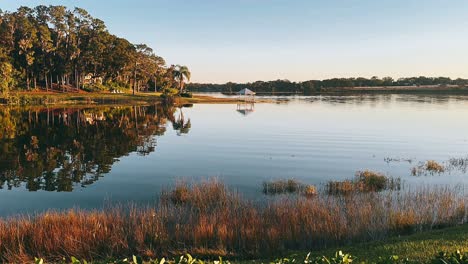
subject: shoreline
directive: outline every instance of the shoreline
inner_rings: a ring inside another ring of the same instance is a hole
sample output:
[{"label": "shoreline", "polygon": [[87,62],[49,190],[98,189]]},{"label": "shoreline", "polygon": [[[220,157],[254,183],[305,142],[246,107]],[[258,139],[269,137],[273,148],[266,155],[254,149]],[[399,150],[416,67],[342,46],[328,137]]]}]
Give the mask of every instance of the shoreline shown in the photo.
[{"label": "shoreline", "polygon": [[[153,93],[149,92],[133,94],[129,93],[116,94],[105,92],[89,92],[65,93],[38,91],[11,92],[9,96],[18,102],[8,104],[5,97],[0,97],[0,105],[19,105],[23,106],[50,105],[103,105],[126,104],[151,104],[157,102],[163,102],[164,98],[161,97],[161,93]],[[415,94],[440,95],[468,95],[468,87],[452,86],[443,87],[439,86],[389,86],[387,87],[346,87],[328,88],[306,94],[298,93],[257,93],[258,96],[266,95],[275,96],[305,96],[328,95],[340,95],[347,96],[351,95],[402,94],[414,95]],[[180,97],[174,97],[174,103],[179,104],[231,104],[245,102],[245,101],[236,97],[215,97],[208,94],[196,94],[201,92],[195,91],[192,98]],[[272,99],[256,98],[255,103],[270,103]],[[235,95],[235,93],[227,93],[219,92],[228,95]]]},{"label": "shoreline", "polygon": [[[11,100],[15,100],[15,103],[7,103],[5,97],[0,97],[0,105],[7,106],[13,105],[24,106],[38,106],[45,105],[49,106],[66,105],[108,105],[125,104],[140,105],[157,103],[165,101],[161,96],[161,93],[138,93],[134,95],[127,93],[120,94],[104,93],[88,93],[84,92],[76,93],[67,93],[45,92],[40,92],[24,92],[10,93]],[[173,102],[177,104],[194,104],[203,103],[232,104],[240,101],[236,98],[218,98],[210,96],[196,95],[191,98],[179,97],[175,97]]]},{"label": "shoreline", "polygon": [[[387,94],[391,93],[398,94],[445,94],[449,95],[456,94],[464,94],[468,95],[468,86],[447,86],[429,85],[427,86],[380,86],[358,87],[344,87],[322,88],[303,93],[304,92],[257,92],[257,95],[270,95],[289,96],[306,95],[304,96],[313,95],[330,95],[341,94],[345,95],[356,94]],[[235,95],[238,93],[217,91],[220,93],[227,95]],[[203,93],[203,91],[194,91],[194,93]],[[205,91],[208,93],[216,91]]]}]

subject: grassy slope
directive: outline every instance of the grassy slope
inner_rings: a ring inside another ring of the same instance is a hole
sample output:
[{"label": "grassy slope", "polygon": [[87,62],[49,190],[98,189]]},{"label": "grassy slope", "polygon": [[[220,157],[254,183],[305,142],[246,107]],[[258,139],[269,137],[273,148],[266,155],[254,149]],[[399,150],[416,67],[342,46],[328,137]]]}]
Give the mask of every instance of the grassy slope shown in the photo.
[{"label": "grassy slope", "polygon": [[[130,93],[116,94],[103,92],[103,93],[96,92],[90,93],[86,92],[74,93],[39,92],[20,92],[18,93],[11,93],[12,95],[19,96],[26,96],[32,98],[42,98],[46,97],[57,101],[56,104],[80,104],[92,101],[99,104],[112,102],[115,103],[144,104],[161,101],[161,93],[137,93],[135,96]],[[236,98],[219,98],[197,95],[192,98],[178,98],[178,103],[184,104],[199,103],[235,103],[239,100]]]},{"label": "grassy slope", "polygon": [[[337,251],[341,250],[345,253],[349,253],[357,258],[358,262],[363,261],[376,261],[381,257],[388,257],[393,255],[397,255],[401,258],[406,258],[423,263],[427,262],[441,251],[452,252],[459,250],[466,253],[468,250],[468,223],[462,226],[437,230],[406,236],[397,237],[384,241],[370,242],[319,251],[312,252],[311,256],[333,256]],[[309,252],[298,252],[300,257],[304,256]]]}]

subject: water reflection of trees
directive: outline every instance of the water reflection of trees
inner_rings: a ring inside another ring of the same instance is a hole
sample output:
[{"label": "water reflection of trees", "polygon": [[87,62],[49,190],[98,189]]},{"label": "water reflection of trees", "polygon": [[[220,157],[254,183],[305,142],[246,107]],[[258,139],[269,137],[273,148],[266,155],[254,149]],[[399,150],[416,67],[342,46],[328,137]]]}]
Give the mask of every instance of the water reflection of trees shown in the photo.
[{"label": "water reflection of trees", "polygon": [[[172,119],[170,120],[173,126],[173,128],[176,132],[177,130],[177,135],[180,136],[183,134],[188,134],[190,130],[191,126],[191,122],[190,119],[186,119],[183,112],[183,107],[180,107],[178,112],[177,117],[175,115],[171,115]],[[191,107],[191,105],[186,106],[189,107]]]},{"label": "water reflection of trees", "polygon": [[116,107],[100,108],[75,108],[27,110],[4,108],[0,110],[0,188],[11,189],[22,186],[31,191],[43,190],[50,191],[73,191],[74,187],[79,186],[84,187],[93,183],[110,171],[113,164],[118,158],[135,152],[143,156],[155,151],[156,143],[155,135],[164,135],[168,120],[183,133],[188,133],[190,126],[190,121],[185,121],[182,111],[176,118],[176,109],[170,105],[158,105],[151,106]]}]

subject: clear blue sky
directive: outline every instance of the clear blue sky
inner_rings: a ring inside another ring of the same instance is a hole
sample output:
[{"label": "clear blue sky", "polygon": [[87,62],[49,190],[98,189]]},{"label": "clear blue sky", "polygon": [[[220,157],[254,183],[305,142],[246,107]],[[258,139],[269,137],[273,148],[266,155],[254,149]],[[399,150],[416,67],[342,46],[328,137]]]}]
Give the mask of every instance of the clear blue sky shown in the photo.
[{"label": "clear blue sky", "polygon": [[388,76],[397,77],[423,75],[429,76],[468,77],[468,1],[463,0],[268,0],[89,0],[0,0],[0,9],[13,10],[21,5],[34,6],[40,4],[59,4],[71,7],[77,6],[87,9],[92,15],[105,21],[111,33],[124,37],[135,43],[147,43],[170,64],[185,64],[191,68],[194,82],[210,82],[221,83],[229,81],[240,82],[262,80],[287,79],[295,81],[336,77],[355,77]]}]

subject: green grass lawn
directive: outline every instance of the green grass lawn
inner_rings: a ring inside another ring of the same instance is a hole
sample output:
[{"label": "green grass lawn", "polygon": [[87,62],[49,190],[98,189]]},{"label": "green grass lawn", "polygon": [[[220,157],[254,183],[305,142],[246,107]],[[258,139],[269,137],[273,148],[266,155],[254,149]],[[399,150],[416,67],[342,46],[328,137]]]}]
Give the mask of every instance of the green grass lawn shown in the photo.
[{"label": "green grass lawn", "polygon": [[[115,94],[106,92],[91,92],[69,93],[47,92],[40,91],[38,92],[24,92],[10,93],[10,101],[15,102],[9,104],[18,105],[79,105],[102,104],[149,104],[164,101],[161,97],[161,93],[147,92],[138,93],[134,95],[130,93]],[[236,103],[238,98],[219,98],[197,95],[192,98],[175,97],[173,101],[177,104],[210,103]],[[7,104],[1,101],[5,98],[0,97],[0,104]]]},{"label": "green grass lawn", "polygon": [[[333,256],[338,251],[342,251],[356,257],[355,263],[360,263],[361,261],[370,262],[376,261],[381,257],[386,258],[393,255],[398,255],[400,259],[405,258],[422,263],[430,262],[431,259],[441,251],[450,252],[455,252],[459,250],[463,252],[468,252],[468,223],[462,226],[426,232],[411,235],[392,238],[385,241],[380,241],[364,243],[318,251],[311,252],[313,256]],[[297,252],[299,260],[309,252]]]}]

